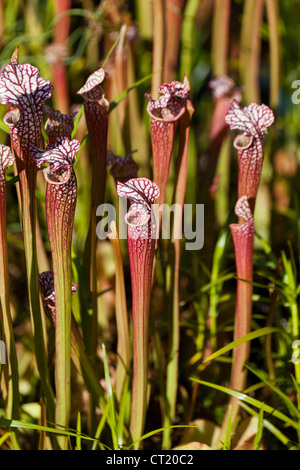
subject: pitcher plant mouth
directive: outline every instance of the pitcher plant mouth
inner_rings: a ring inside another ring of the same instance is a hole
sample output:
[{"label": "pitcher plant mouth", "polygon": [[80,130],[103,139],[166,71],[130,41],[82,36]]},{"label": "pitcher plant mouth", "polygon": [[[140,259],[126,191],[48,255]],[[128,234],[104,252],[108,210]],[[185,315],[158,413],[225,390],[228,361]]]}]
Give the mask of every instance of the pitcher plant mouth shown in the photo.
[{"label": "pitcher plant mouth", "polygon": [[159,96],[157,100],[153,100],[150,94],[146,92],[145,96],[150,100],[147,106],[147,110],[150,117],[158,121],[171,122],[178,121],[185,111],[185,104],[189,97],[190,89],[189,81],[185,75],[183,82],[175,81],[169,83],[165,83],[158,87],[157,92]]},{"label": "pitcher plant mouth", "polygon": [[244,134],[240,134],[234,139],[233,146],[238,150],[245,150],[247,149],[252,145],[253,141],[253,136],[249,136]]},{"label": "pitcher plant mouth", "polygon": [[149,221],[151,217],[151,215],[145,206],[141,205],[133,205],[128,212],[124,217],[126,224],[132,228],[132,229],[137,228],[141,228],[147,226]]},{"label": "pitcher plant mouth", "polygon": [[3,118],[3,122],[10,128],[14,127],[20,120],[22,116],[22,112],[21,109],[17,108],[12,108],[11,110],[7,112]]}]

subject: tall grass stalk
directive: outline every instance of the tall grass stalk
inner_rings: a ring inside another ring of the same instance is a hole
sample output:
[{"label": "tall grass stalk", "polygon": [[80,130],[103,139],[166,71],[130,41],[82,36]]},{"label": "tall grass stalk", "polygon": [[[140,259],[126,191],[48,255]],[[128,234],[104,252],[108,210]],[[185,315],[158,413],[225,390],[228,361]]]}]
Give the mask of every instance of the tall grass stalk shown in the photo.
[{"label": "tall grass stalk", "polygon": [[241,43],[240,66],[241,75],[244,88],[245,99],[247,104],[254,102],[259,103],[261,94],[259,81],[260,67],[261,43],[261,31],[264,9],[264,0],[246,0],[245,3],[242,22]]},{"label": "tall grass stalk", "polygon": [[[19,389],[19,382],[18,363],[16,351],[13,327],[10,306],[9,281],[8,253],[7,238],[7,222],[6,218],[7,208],[7,196],[5,170],[14,163],[14,158],[9,147],[0,144],[0,249],[0,310],[1,314],[0,319],[0,328],[3,326],[4,340],[6,347],[7,364],[3,366],[6,380],[7,395],[6,400],[6,415],[8,419],[19,419],[19,404],[20,400]],[[16,437],[16,433],[12,431],[12,442],[15,449],[20,448]]]},{"label": "tall grass stalk", "polygon": [[68,114],[70,106],[69,101],[69,93],[67,71],[64,61],[68,53],[68,39],[70,32],[71,19],[69,15],[65,14],[71,7],[71,0],[55,0],[54,4],[55,12],[55,16],[60,17],[59,21],[55,22],[53,37],[53,42],[49,49],[48,45],[48,56],[51,66],[53,78],[54,92],[53,96],[55,108],[60,110],[63,114]]},{"label": "tall grass stalk", "polygon": [[189,77],[191,76],[193,68],[193,59],[195,32],[195,20],[197,11],[200,4],[201,0],[187,0],[183,13],[181,35],[180,58],[180,76],[183,76],[185,74]]},{"label": "tall grass stalk", "polygon": [[279,15],[279,5],[277,0],[266,0],[266,11],[269,30],[270,61],[270,106],[274,109],[276,109],[278,105],[280,86],[280,38]]},{"label": "tall grass stalk", "polygon": [[213,19],[212,40],[212,70],[214,76],[223,75],[227,75],[228,71],[228,51],[230,32],[230,20],[231,4],[231,0],[215,0],[214,3]]},{"label": "tall grass stalk", "polygon": [[165,11],[164,0],[153,0],[153,42],[152,65],[152,73],[153,73],[151,89],[151,93],[153,97],[156,97],[158,87],[163,81],[163,69],[165,50]]},{"label": "tall grass stalk", "polygon": [[166,82],[170,82],[176,79],[178,66],[178,57],[180,44],[181,30],[183,12],[184,4],[184,0],[166,0],[165,5],[166,15],[165,13],[166,31],[165,46],[164,69],[163,80]]}]

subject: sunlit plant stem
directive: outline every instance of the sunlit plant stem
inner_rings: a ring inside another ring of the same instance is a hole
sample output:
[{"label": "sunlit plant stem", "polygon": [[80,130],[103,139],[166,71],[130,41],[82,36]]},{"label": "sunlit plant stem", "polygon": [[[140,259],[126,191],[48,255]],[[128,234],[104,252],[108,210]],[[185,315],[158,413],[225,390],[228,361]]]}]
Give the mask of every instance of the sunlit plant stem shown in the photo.
[{"label": "sunlit plant stem", "polygon": [[[0,144],[0,326],[3,325],[4,338],[6,349],[6,365],[1,367],[4,367],[7,385],[6,415],[8,419],[19,419],[19,379],[18,366],[13,327],[10,308],[9,283],[8,251],[7,242],[7,228],[6,224],[7,198],[5,170],[14,163],[14,158],[9,147]],[[18,448],[18,445],[15,434],[13,431],[12,438],[14,448]]]}]

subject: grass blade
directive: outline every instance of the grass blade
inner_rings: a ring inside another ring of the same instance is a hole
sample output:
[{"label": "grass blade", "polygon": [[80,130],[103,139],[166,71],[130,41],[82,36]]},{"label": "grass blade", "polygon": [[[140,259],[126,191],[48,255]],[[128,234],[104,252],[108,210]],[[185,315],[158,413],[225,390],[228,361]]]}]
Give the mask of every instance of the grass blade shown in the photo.
[{"label": "grass blade", "polygon": [[110,378],[108,362],[105,344],[102,344],[103,354],[104,372],[107,392],[110,420],[110,427],[112,436],[113,446],[114,451],[119,449],[119,445],[117,431],[116,416],[115,401]]},{"label": "grass blade", "polygon": [[278,328],[274,327],[264,327],[266,328],[259,329],[248,334],[228,344],[214,353],[208,357],[202,362],[207,362],[213,360],[222,355],[233,349],[239,345],[265,335],[273,333],[278,333],[282,331]]},{"label": "grass blade", "polygon": [[299,424],[283,413],[268,405],[241,392],[236,391],[223,386],[211,383],[198,379],[191,377],[191,380],[202,385],[209,387],[227,394],[247,403],[259,409],[261,409],[265,412],[270,414],[281,421],[299,431],[300,427]]}]

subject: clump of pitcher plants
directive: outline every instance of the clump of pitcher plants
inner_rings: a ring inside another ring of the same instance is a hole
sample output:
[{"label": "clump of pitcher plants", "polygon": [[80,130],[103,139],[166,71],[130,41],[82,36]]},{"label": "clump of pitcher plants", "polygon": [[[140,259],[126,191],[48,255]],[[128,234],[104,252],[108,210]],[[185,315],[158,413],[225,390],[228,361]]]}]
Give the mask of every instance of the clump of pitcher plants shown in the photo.
[{"label": "clump of pitcher plants", "polygon": [[[96,16],[86,14],[92,34],[86,44],[93,61],[74,82],[76,107],[69,106],[71,95],[60,100],[67,78],[63,56],[52,59],[54,78],[60,92],[54,96],[52,85],[34,65],[19,62],[18,47],[0,73],[0,102],[5,109],[2,129],[7,130],[10,145],[0,144],[0,342],[5,348],[7,362],[1,361],[0,447],[7,441],[13,450],[31,446],[40,449],[142,449],[153,445],[164,450],[230,448],[239,437],[242,400],[245,412],[258,424],[246,444],[261,449],[264,427],[288,447],[300,447],[300,364],[295,362],[294,395],[287,396],[278,389],[270,341],[264,343],[266,369],[263,374],[250,364],[251,340],[278,333],[273,324],[278,308],[290,309],[292,320],[280,319],[284,333],[279,347],[288,344],[288,332],[296,344],[299,333],[299,290],[292,241],[289,245],[291,261],[282,251],[280,263],[273,254],[271,243],[262,240],[261,265],[256,271],[256,214],[265,153],[265,138],[274,121],[274,112],[266,105],[252,102],[242,107],[244,89],[227,76],[226,68],[210,80],[197,69],[192,73],[188,36],[181,45],[180,38],[192,18],[202,22],[200,3],[171,0],[165,8],[160,1],[153,1],[154,29],[151,83],[138,95],[136,88],[147,80],[141,79],[132,85],[135,74],[135,27],[130,17],[113,2],[102,2]],[[10,239],[13,229],[7,225],[10,188],[15,192],[18,205],[26,274],[26,301],[19,305],[12,296],[10,262]],[[233,209],[218,219],[214,202],[219,195],[217,168],[224,154],[232,171],[228,199]],[[292,417],[265,402],[255,398],[262,387],[282,399]],[[197,97],[204,93],[198,77],[205,82],[207,96],[211,101],[211,122],[203,122]],[[183,242],[189,239],[188,233],[205,234],[204,251],[183,252]],[[186,218],[186,199],[192,197],[204,206],[206,226],[198,225],[198,205]],[[268,327],[259,328],[264,315],[255,316],[254,294],[256,285],[265,291],[259,298]],[[104,36],[105,60],[100,64],[98,45],[94,49],[93,34]],[[215,25],[220,23],[220,38],[229,24],[215,4]],[[26,371],[20,358],[24,350],[36,359]],[[208,387],[230,395],[229,400],[205,394]],[[181,81],[177,80],[176,66],[178,53],[188,70],[180,69]],[[299,243],[298,199],[297,210],[288,212],[291,225],[296,219]],[[259,380],[248,394],[249,369]],[[28,321],[24,330],[18,321],[28,311]],[[55,45],[63,45],[66,54],[66,37],[60,44],[57,24]],[[269,278],[266,285],[254,283],[259,275]],[[171,207],[168,228],[164,217],[167,204]],[[65,16],[72,2],[64,2],[60,8]],[[106,222],[108,229],[103,238],[98,231]],[[46,257],[47,267],[39,265],[39,255]],[[136,98],[143,99],[143,118]],[[230,131],[238,131],[230,147]],[[226,2],[225,12],[230,13],[230,1]],[[232,350],[232,358],[220,356]],[[280,368],[292,368],[291,360]],[[284,423],[281,430],[273,417]],[[27,382],[20,381],[20,374],[26,375]],[[205,380],[211,373],[214,383]],[[26,334],[33,343],[23,341]],[[225,56],[226,42],[220,52]],[[271,2],[265,2],[269,13]],[[169,238],[163,237],[169,227]]]}]

